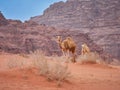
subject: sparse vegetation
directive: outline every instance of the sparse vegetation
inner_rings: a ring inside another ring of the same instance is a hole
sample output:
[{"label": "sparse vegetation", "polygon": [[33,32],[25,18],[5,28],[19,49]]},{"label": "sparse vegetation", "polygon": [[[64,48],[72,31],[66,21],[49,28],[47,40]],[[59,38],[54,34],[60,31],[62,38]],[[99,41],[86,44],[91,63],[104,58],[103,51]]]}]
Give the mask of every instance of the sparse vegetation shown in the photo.
[{"label": "sparse vegetation", "polygon": [[118,66],[120,65],[120,61],[116,59],[112,59],[114,60],[109,64],[113,65]]},{"label": "sparse vegetation", "polygon": [[48,81],[57,81],[57,85],[60,86],[62,82],[68,80],[71,75],[70,71],[68,69],[67,63],[64,62],[69,60],[64,60],[68,58],[64,57],[55,56],[49,57],[45,56],[45,53],[41,51],[38,50],[34,52],[30,52],[32,53],[28,56],[27,54],[27,58],[28,58],[29,58],[29,60],[27,61],[23,59],[26,59],[26,57],[22,57],[24,56],[22,54],[17,56],[14,56],[14,58],[10,59],[7,64],[8,68],[12,69],[13,68],[24,69],[25,67],[29,68],[33,68],[33,66],[36,70],[37,68],[37,75],[45,76],[46,77]]},{"label": "sparse vegetation", "polygon": [[28,58],[28,55],[24,53],[20,53],[19,56],[21,56],[25,58]]},{"label": "sparse vegetation", "polygon": [[101,63],[101,59],[99,55],[99,54],[92,52],[88,53],[83,55],[81,55],[77,58],[77,62],[81,63],[82,64],[91,63],[89,64]]},{"label": "sparse vegetation", "polygon": [[67,63],[65,66],[65,62],[63,65],[61,61],[60,63],[60,59],[59,61],[57,57],[55,61],[55,57],[54,60],[50,60],[48,61],[45,55],[46,54],[40,51],[36,51],[33,53],[31,53],[31,57],[33,61],[33,66],[39,71],[39,75],[42,75],[48,78],[46,79],[52,81],[54,80],[58,82],[57,83],[58,86],[61,85],[62,81],[68,80],[68,79],[70,76],[70,71],[69,73],[68,68]]},{"label": "sparse vegetation", "polygon": [[24,60],[20,60],[20,59],[16,57],[8,61],[7,66],[8,64],[8,68],[12,69],[13,68],[20,68],[20,69],[24,68],[25,64],[25,61]]},{"label": "sparse vegetation", "polygon": [[53,55],[55,56],[51,56],[50,58],[55,61],[58,60],[56,61],[60,61],[60,63],[67,63],[72,62],[71,59],[71,57],[65,56],[61,55],[63,56]]}]

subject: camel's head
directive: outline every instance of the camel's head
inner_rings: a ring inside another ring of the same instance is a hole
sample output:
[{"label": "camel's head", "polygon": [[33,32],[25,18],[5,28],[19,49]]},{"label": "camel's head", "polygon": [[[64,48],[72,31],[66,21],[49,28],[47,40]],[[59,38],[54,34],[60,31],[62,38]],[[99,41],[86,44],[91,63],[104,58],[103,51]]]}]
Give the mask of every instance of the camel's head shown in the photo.
[{"label": "camel's head", "polygon": [[82,43],[82,47],[83,47],[87,46],[85,42],[83,45]]},{"label": "camel's head", "polygon": [[53,37],[52,40],[58,43],[62,42],[62,40],[61,36],[55,36],[57,37]]},{"label": "camel's head", "polygon": [[84,47],[84,44],[80,45],[83,47]]},{"label": "camel's head", "polygon": [[58,44],[60,42],[62,42],[62,40],[61,36],[57,36],[57,40]]},{"label": "camel's head", "polygon": [[72,40],[72,38],[71,37],[67,37],[67,40]]}]

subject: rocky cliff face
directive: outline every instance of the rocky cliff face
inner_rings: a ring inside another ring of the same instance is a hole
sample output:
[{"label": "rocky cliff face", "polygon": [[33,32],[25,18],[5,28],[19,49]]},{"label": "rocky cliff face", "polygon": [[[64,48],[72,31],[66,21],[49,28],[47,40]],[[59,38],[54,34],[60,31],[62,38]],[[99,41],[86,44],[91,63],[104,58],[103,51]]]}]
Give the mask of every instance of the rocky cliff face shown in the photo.
[{"label": "rocky cliff face", "polygon": [[59,2],[52,5],[43,12],[45,13],[41,16],[35,17],[34,16],[31,20],[35,21],[41,24],[41,23],[49,25],[54,26],[73,29],[77,29],[83,27],[81,28],[86,28],[100,27],[109,26],[120,25],[120,0],[69,0],[65,3],[63,2]]},{"label": "rocky cliff face", "polygon": [[7,25],[8,24],[6,19],[0,11],[0,26],[5,25]]},{"label": "rocky cliff face", "polygon": [[99,45],[104,48],[104,51],[109,53],[115,57],[120,59],[120,20],[120,0],[67,0],[67,2],[59,2],[52,5],[44,11],[44,14],[40,16],[33,17],[29,20],[34,21],[40,24],[45,24],[49,26],[53,26],[56,27],[69,29],[78,31],[84,33],[88,33],[90,37],[93,41]]},{"label": "rocky cliff face", "polygon": [[[62,35],[62,36],[64,40],[67,36],[71,36],[75,41],[77,45],[77,54],[80,54],[81,48],[81,44],[86,42],[89,46],[92,51],[96,51],[101,54],[103,53],[103,49],[96,44],[91,40],[87,34],[83,34],[78,31],[71,31],[63,29],[57,29],[53,27],[49,27],[44,25],[40,25],[36,23],[31,21],[27,21],[24,23],[18,20],[8,20],[4,19],[6,20],[8,24],[6,25],[1,25],[0,28],[0,52],[17,53],[30,53],[32,51],[38,50],[38,49],[43,51],[47,53],[47,55],[51,55],[56,54],[60,55],[61,53],[61,51],[54,39],[58,35]],[[0,22],[1,24],[1,19]]]}]

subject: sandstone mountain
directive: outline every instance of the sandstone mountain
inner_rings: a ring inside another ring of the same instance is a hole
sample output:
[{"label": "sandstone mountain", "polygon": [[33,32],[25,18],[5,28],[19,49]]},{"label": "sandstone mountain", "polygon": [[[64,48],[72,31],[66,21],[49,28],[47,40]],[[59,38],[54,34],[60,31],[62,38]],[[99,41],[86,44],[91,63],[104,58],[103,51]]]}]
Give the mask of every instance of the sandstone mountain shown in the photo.
[{"label": "sandstone mountain", "polygon": [[112,55],[116,58],[120,59],[120,0],[68,0],[65,2],[60,2],[50,5],[50,7],[45,10],[43,15],[37,16],[31,18],[30,21],[34,21],[40,24],[44,24],[48,26],[53,26],[59,28],[68,29],[84,33],[87,33],[92,40],[103,48],[105,52],[109,53]]},{"label": "sandstone mountain", "polygon": [[[1,25],[0,28],[0,52],[17,53],[30,53],[31,51],[33,52],[38,49],[43,51],[46,52],[47,55],[52,55],[56,54],[61,55],[61,51],[54,39],[58,35],[62,35],[63,39],[68,36],[71,36],[75,41],[77,45],[77,54],[81,55],[80,54],[81,48],[81,44],[85,43],[86,42],[92,51],[96,51],[101,54],[103,54],[103,49],[96,44],[91,40],[87,34],[83,34],[77,31],[71,31],[63,29],[57,29],[53,27],[49,27],[44,25],[40,25],[36,23],[31,21],[27,21],[24,23],[18,20],[8,20],[2,17],[0,17],[1,18],[2,18],[9,24]],[[0,22],[1,23],[2,23],[1,19]]]},{"label": "sandstone mountain", "polygon": [[8,24],[7,21],[1,12],[0,13],[0,26]]}]

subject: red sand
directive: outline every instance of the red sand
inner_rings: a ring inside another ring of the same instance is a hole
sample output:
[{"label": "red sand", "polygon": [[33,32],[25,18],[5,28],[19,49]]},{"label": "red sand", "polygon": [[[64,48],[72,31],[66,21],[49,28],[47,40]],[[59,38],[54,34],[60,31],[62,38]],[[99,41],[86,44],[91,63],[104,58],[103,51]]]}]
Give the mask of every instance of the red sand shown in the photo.
[{"label": "red sand", "polygon": [[[92,64],[82,65],[75,63],[77,64],[69,64],[69,69],[71,72],[72,76],[69,81],[70,82],[64,82],[61,87],[57,87],[56,82],[54,81],[48,81],[45,77],[41,76],[38,75],[34,73],[35,69],[9,69],[5,66],[8,59],[9,59],[17,56],[15,55],[11,55],[7,54],[9,55],[0,55],[0,90],[120,90],[120,67],[113,67],[102,65]],[[21,57],[20,57],[21,59],[23,58]]]}]

